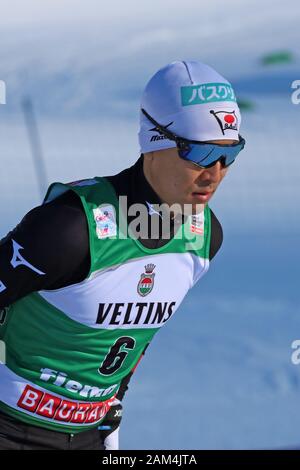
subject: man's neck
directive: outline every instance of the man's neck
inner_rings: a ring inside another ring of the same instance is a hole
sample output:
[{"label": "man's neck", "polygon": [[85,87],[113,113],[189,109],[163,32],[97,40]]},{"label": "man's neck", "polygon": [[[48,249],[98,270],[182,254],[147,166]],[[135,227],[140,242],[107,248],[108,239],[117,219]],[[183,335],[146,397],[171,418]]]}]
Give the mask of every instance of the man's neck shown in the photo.
[{"label": "man's neck", "polygon": [[[146,164],[145,163],[145,158],[143,161],[143,173],[145,178],[147,182],[155,193],[160,202],[158,203],[161,204],[168,204],[162,198],[159,194],[155,186],[154,182],[152,182],[151,172],[148,169]],[[169,216],[172,221],[178,214],[173,210],[169,212]]]}]

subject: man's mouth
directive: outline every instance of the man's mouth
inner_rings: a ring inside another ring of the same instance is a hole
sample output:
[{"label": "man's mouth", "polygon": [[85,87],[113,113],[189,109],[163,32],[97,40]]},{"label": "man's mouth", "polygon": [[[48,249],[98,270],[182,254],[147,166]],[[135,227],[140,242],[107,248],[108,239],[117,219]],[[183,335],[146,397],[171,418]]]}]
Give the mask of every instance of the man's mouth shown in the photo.
[{"label": "man's mouth", "polygon": [[195,194],[200,194],[205,195],[206,194],[210,194],[214,191],[206,191],[202,190],[204,191],[197,191],[192,193]]},{"label": "man's mouth", "polygon": [[213,191],[197,191],[192,193],[192,196],[196,198],[202,202],[207,202],[211,197],[213,193]]}]

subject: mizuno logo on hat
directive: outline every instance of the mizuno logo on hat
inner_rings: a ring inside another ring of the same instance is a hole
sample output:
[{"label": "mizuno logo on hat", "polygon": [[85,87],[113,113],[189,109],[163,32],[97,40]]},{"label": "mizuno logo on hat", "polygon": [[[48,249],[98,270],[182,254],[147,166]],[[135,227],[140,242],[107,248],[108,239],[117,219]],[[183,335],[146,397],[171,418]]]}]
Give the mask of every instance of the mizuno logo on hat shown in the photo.
[{"label": "mizuno logo on hat", "polygon": [[[168,139],[168,137],[163,134],[157,127],[155,127],[147,130],[150,132],[157,132],[159,135],[152,136],[150,139],[150,142],[155,141],[166,139]],[[163,127],[167,128],[172,125],[174,121],[173,121]]]}]

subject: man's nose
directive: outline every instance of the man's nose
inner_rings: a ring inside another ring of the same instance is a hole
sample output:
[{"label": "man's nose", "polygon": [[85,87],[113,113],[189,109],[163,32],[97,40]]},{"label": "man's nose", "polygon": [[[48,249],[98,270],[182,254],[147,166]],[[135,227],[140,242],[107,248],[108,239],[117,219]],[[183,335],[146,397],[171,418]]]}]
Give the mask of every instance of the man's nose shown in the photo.
[{"label": "man's nose", "polygon": [[213,182],[217,182],[220,180],[221,176],[221,171],[223,167],[223,166],[220,160],[219,159],[216,163],[208,168],[203,169],[203,170],[201,173],[201,180],[205,179],[209,180]]}]

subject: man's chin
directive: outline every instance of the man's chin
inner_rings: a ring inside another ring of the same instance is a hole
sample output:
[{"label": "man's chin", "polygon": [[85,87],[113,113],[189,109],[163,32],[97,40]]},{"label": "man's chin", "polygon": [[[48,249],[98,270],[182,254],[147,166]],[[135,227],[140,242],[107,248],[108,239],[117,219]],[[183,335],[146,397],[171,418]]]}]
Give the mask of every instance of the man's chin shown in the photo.
[{"label": "man's chin", "polygon": [[199,203],[201,202],[195,203],[193,200],[191,203],[191,200],[188,200],[184,202],[177,202],[176,204],[176,208],[175,206],[171,206],[173,210],[171,210],[172,215],[175,216],[179,214],[180,213],[187,216],[190,215],[194,215],[203,212],[203,211],[205,207],[206,203]]},{"label": "man's chin", "polygon": [[184,215],[195,215],[200,213],[203,212],[206,204],[200,203],[185,203],[183,208],[182,209],[184,213]]}]

